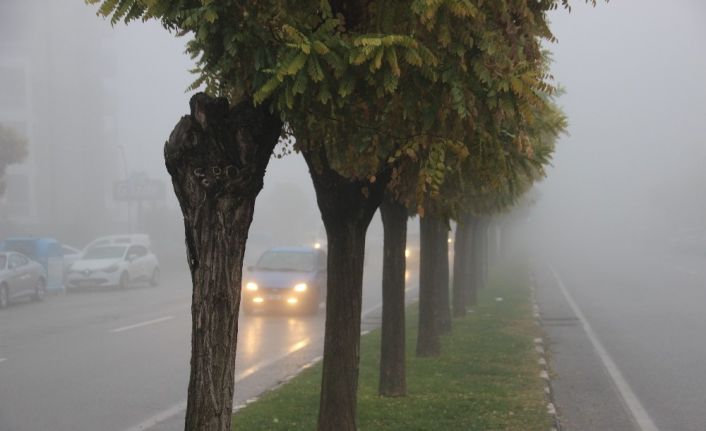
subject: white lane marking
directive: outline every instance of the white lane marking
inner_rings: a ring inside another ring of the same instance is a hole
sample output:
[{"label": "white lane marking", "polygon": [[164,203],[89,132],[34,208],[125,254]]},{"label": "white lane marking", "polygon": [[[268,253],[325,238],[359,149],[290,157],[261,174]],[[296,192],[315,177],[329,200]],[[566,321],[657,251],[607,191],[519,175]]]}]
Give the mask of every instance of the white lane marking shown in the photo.
[{"label": "white lane marking", "polygon": [[[132,427],[126,429],[123,431],[142,431],[147,430],[162,422],[171,418],[186,410],[187,402],[185,400],[181,402],[161,411],[144,421]],[[307,338],[294,344],[283,354],[279,356],[257,364],[245,370],[237,375],[235,379],[236,383],[260,370],[269,366],[295,352],[302,349],[311,343],[311,339]]]},{"label": "white lane marking", "polygon": [[[123,431],[144,431],[180,413],[186,409],[186,400],[159,412],[150,418],[133,427],[129,428]],[[285,354],[267,361],[253,366],[238,374],[235,380],[236,383],[241,380],[253,374],[259,370],[268,366],[305,347],[311,342],[310,339],[305,339],[293,345]],[[382,304],[377,304],[361,312],[363,317],[375,310],[382,307]],[[321,359],[321,357],[317,357],[312,364]],[[234,402],[234,407],[237,407]]]},{"label": "white lane marking", "polygon": [[568,291],[558,274],[551,265],[547,264],[566,299],[577,318],[581,321],[583,328],[622,397],[625,404],[633,416],[640,430],[645,431],[659,431],[644,407],[628,384],[617,366],[604,347],[600,342],[592,328]]},{"label": "white lane marking", "polygon": [[138,328],[170,320],[174,318],[174,316],[167,316],[159,318],[139,323],[110,330],[110,333],[118,333]]},{"label": "white lane marking", "polygon": [[1,363],[7,360],[6,358],[0,358],[0,363]]},{"label": "white lane marking", "polygon": [[309,345],[311,341],[308,338],[294,344],[288,349],[286,353],[277,357],[271,359],[267,361],[261,362],[252,366],[238,374],[235,379],[236,383],[260,370],[269,366],[280,360],[285,357],[298,351]]}]

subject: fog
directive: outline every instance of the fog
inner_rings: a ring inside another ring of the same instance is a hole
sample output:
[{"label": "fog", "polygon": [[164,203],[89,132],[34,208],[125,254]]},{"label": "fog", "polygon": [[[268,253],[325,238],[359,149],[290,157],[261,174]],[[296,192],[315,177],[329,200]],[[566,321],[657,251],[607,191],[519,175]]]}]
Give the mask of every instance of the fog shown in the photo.
[{"label": "fog", "polygon": [[[177,429],[188,375],[191,287],[185,259],[182,216],[164,165],[163,145],[177,121],[188,112],[191,59],[183,53],[185,42],[153,22],[111,26],[81,0],[0,0],[0,125],[12,127],[28,139],[28,159],[7,169],[7,191],[0,199],[0,239],[21,236],[50,237],[80,250],[97,236],[146,232],[163,271],[159,287],[80,291],[48,298],[39,305],[23,301],[0,312],[0,431]],[[568,133],[561,137],[546,178],[534,188],[520,210],[504,217],[517,225],[501,233],[523,238],[538,284],[549,286],[561,277],[637,395],[660,429],[704,431],[706,423],[702,408],[706,403],[706,348],[702,340],[678,344],[675,335],[698,338],[706,331],[706,319],[701,311],[706,283],[706,102],[706,4],[700,0],[615,0],[592,7],[575,0],[571,13],[561,8],[550,15],[558,43],[545,45],[553,54],[552,74],[565,91],[558,101],[569,118]],[[252,266],[263,251],[275,246],[325,246],[326,238],[307,167],[299,153],[271,159],[250,231],[245,266]],[[240,403],[294,371],[294,362],[267,368],[293,352],[315,357],[321,349],[324,312],[309,316],[241,316],[238,374],[242,381],[237,395]],[[382,226],[376,214],[367,236],[364,310],[379,306]],[[139,203],[117,199],[115,189],[128,178],[161,182],[162,192]],[[409,237],[417,241],[418,219],[411,220]],[[661,350],[651,341],[654,336],[663,341]],[[35,410],[39,393],[42,414]]]}]

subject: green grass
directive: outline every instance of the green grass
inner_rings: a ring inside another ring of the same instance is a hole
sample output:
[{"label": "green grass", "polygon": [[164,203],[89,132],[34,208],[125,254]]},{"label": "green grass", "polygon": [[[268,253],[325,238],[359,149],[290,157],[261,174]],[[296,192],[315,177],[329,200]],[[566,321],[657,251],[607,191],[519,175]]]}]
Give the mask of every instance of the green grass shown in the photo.
[{"label": "green grass", "polygon": [[[529,291],[524,270],[515,268],[510,273],[495,274],[491,280],[491,286],[481,292],[476,310],[464,318],[454,320],[453,334],[444,337],[442,355],[437,358],[416,358],[413,351],[416,345],[417,305],[409,306],[407,320],[408,396],[403,398],[384,398],[377,395],[380,333],[375,331],[362,338],[358,414],[358,428],[363,431],[404,430],[474,430],[543,431],[551,428],[532,339],[539,334],[532,317]],[[284,386],[263,396],[234,415],[234,429],[239,431],[262,430],[312,430],[316,427],[321,369],[320,364],[307,370]]]}]

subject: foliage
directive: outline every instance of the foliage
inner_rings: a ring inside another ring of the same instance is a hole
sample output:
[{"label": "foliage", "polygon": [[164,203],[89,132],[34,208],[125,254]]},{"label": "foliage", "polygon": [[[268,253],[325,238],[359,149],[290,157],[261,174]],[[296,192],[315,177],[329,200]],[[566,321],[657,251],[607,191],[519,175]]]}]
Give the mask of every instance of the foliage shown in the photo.
[{"label": "foliage", "polygon": [[27,141],[11,128],[0,125],[0,195],[3,194],[5,188],[3,178],[8,165],[19,163],[23,161],[27,155]]},{"label": "foliage", "polygon": [[191,36],[186,49],[197,62],[194,89],[203,85],[211,94],[227,96],[233,102],[251,96],[256,103],[268,103],[289,126],[285,131],[296,136],[298,149],[324,146],[329,164],[343,175],[356,178],[373,177],[386,165],[410,162],[417,166],[416,199],[422,208],[426,196],[439,194],[448,169],[460,170],[459,162],[477,150],[477,158],[500,150],[498,137],[506,122],[514,122],[516,145],[526,150],[524,129],[531,123],[533,112],[542,102],[541,94],[551,94],[554,90],[544,69],[540,46],[541,40],[553,40],[545,13],[561,5],[568,7],[568,0],[498,0],[490,2],[475,0],[414,0],[410,2],[360,0],[353,2],[318,0],[219,0],[85,0],[99,5],[98,14],[109,16],[112,22],[157,19],[170,31]]}]

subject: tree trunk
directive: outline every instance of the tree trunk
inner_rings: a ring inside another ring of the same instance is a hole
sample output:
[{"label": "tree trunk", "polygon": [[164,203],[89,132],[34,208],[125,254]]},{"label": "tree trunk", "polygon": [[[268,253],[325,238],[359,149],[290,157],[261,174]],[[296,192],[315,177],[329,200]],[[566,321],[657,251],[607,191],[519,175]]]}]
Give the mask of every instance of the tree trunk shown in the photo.
[{"label": "tree trunk", "polygon": [[466,315],[467,311],[467,286],[470,281],[470,271],[468,263],[470,262],[470,227],[468,217],[463,216],[457,224],[454,245],[453,287],[453,296],[452,308],[454,317],[461,317]]},{"label": "tree trunk", "polygon": [[[443,242],[443,251],[447,250],[447,241],[442,233],[447,231],[441,218],[431,215],[420,218],[420,264],[419,287],[419,325],[416,354],[420,357],[438,356],[441,352],[440,336],[442,329],[442,309],[443,301],[441,289],[443,281],[441,276],[443,263],[443,254],[440,242]],[[448,274],[446,286],[448,290]],[[448,273],[448,263],[446,267]]]},{"label": "tree trunk", "polygon": [[191,114],[183,117],[175,127],[164,147],[166,165],[184,217],[188,261],[193,284],[191,373],[189,382],[185,429],[191,431],[226,431],[231,429],[235,362],[243,255],[256,197],[262,187],[265,169],[280,135],[282,125],[279,119],[271,115],[266,107],[254,107],[250,100],[230,108],[226,99],[215,99],[200,93],[190,100]]},{"label": "tree trunk", "polygon": [[482,223],[480,259],[481,271],[480,269],[481,282],[480,286],[482,289],[488,287],[488,278],[489,264],[488,260],[489,252],[489,235],[490,217],[484,217]]},{"label": "tree trunk", "polygon": [[360,328],[365,237],[368,226],[382,199],[390,175],[378,174],[376,182],[348,180],[330,169],[324,153],[311,151],[304,153],[316,191],[317,201],[326,230],[328,242],[328,269],[326,313],[322,380],[318,426],[318,431],[356,431],[357,390],[359,367]]},{"label": "tree trunk", "polygon": [[380,211],[384,229],[384,243],[382,289],[383,306],[381,336],[379,394],[383,396],[404,396],[406,392],[405,347],[405,277],[406,261],[405,257],[407,222],[407,208],[403,205],[386,196],[380,206]]},{"label": "tree trunk", "polygon": [[437,238],[435,242],[437,249],[438,257],[435,277],[436,281],[437,294],[439,298],[438,302],[439,306],[438,315],[440,332],[443,334],[450,334],[452,327],[452,322],[450,306],[449,271],[448,245],[449,233],[449,219],[439,218],[437,225]]}]

